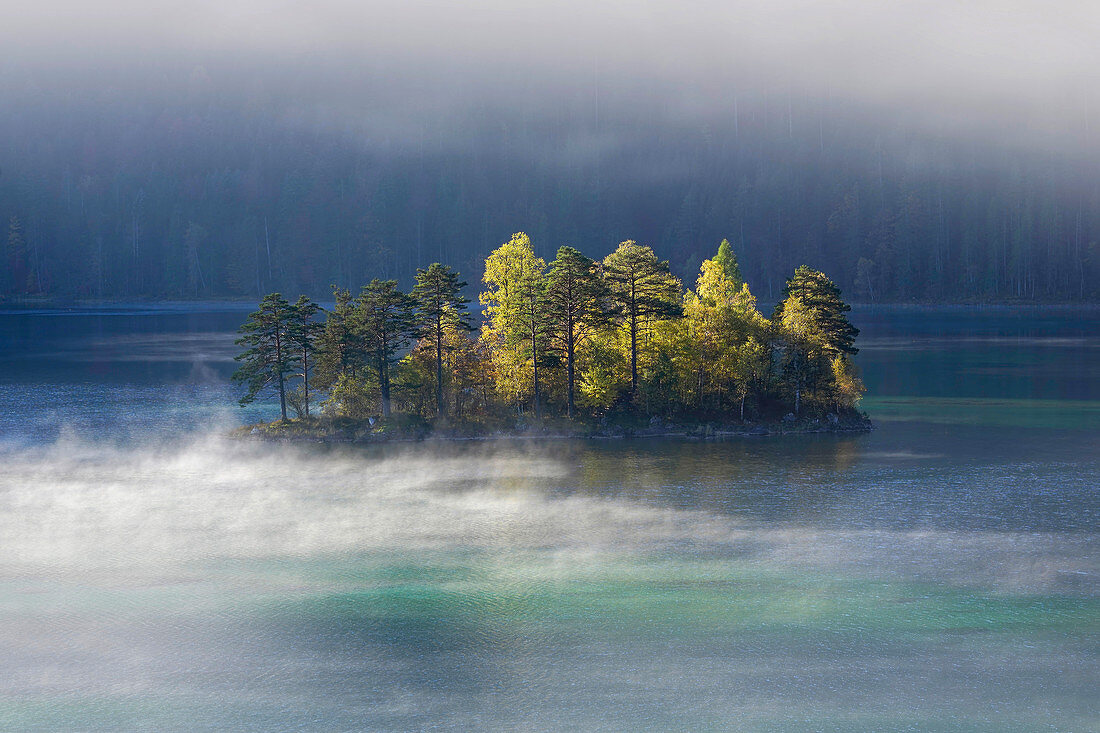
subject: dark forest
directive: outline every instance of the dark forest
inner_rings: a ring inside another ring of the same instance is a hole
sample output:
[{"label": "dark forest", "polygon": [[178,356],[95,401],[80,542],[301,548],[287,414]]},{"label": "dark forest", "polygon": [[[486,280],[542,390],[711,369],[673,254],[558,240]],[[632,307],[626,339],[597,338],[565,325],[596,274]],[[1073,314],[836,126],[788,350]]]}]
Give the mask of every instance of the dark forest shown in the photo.
[{"label": "dark forest", "polygon": [[537,255],[549,258],[563,244],[594,255],[627,238],[653,247],[681,277],[690,277],[723,237],[729,240],[761,299],[778,300],[785,278],[800,263],[827,270],[851,300],[859,302],[922,302],[1091,301],[1100,294],[1100,182],[1082,161],[1011,148],[914,132],[897,122],[860,122],[856,113],[760,92],[739,97],[726,113],[678,122],[671,112],[656,121],[649,111],[582,98],[559,101],[551,114],[473,103],[444,118],[427,116],[418,127],[385,134],[368,130],[353,117],[298,111],[264,93],[240,96],[207,88],[199,75],[186,93],[136,94],[105,88],[42,105],[32,84],[4,90],[12,104],[0,112],[0,296],[13,301],[41,296],[102,299],[200,299],[255,296],[275,290],[323,295],[377,276],[411,284],[416,268],[440,260],[474,272],[488,253],[514,231],[528,231]]}]

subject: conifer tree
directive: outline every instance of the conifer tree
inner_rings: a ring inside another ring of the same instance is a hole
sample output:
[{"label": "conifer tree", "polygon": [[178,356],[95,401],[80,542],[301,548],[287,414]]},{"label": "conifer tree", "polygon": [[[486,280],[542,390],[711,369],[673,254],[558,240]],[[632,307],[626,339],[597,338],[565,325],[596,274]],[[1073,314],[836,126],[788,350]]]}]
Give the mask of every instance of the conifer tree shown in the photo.
[{"label": "conifer tree", "polygon": [[378,380],[381,399],[381,409],[383,417],[389,417],[391,413],[391,390],[390,367],[394,362],[396,353],[406,346],[416,331],[415,302],[412,297],[400,291],[395,280],[381,281],[375,278],[361,292],[356,300],[354,314],[355,326],[362,338],[365,350],[369,355]]},{"label": "conifer tree", "polygon": [[322,310],[320,306],[302,294],[293,306],[288,337],[289,343],[296,353],[297,376],[302,377],[302,393],[304,404],[304,415],[309,418],[310,390],[310,373],[315,367],[315,355],[317,342],[325,328],[324,324],[316,320],[317,316]]},{"label": "conifer tree", "polygon": [[739,287],[744,281],[738,262],[730,244],[727,239],[723,239],[720,244],[714,260],[720,266],[725,277]]},{"label": "conifer tree", "polygon": [[606,257],[603,262],[604,276],[610,288],[612,298],[618,318],[629,330],[630,342],[631,394],[636,396],[638,392],[638,339],[640,332],[651,321],[670,319],[681,315],[680,293],[681,283],[670,273],[669,262],[659,261],[651,248],[639,245],[632,240],[621,242],[616,251]]},{"label": "conifer tree", "polygon": [[547,279],[546,300],[549,331],[554,344],[565,355],[567,383],[567,415],[571,420],[575,414],[576,355],[579,343],[607,323],[610,291],[601,277],[597,263],[571,247],[563,246],[558,250],[556,259],[551,263]]},{"label": "conifer tree", "polygon": [[333,309],[328,312],[324,324],[324,328],[317,341],[317,359],[315,374],[315,386],[324,389],[329,389],[343,377],[355,377],[358,370],[364,363],[365,359],[361,334],[356,326],[354,314],[355,302],[348,289],[333,285],[333,293],[335,304]]},{"label": "conifer tree", "polygon": [[247,392],[240,402],[242,406],[251,403],[266,388],[276,388],[279,397],[281,419],[287,420],[285,379],[294,371],[296,362],[295,351],[290,338],[294,318],[293,307],[280,293],[271,293],[262,299],[256,312],[252,313],[238,331],[243,335],[234,343],[248,348],[234,359],[242,363],[232,376],[233,381],[247,385]]},{"label": "conifer tree", "polygon": [[834,354],[856,354],[859,350],[853,346],[859,331],[848,320],[845,314],[852,308],[841,299],[841,290],[823,273],[803,265],[797,268],[793,276],[787,281],[784,292],[784,300],[777,305],[774,320],[779,321],[782,317],[784,305],[791,297],[796,297],[809,312],[823,337],[825,348]]},{"label": "conifer tree", "polygon": [[412,295],[416,302],[416,321],[422,336],[432,339],[435,347],[435,366],[437,414],[442,418],[446,412],[443,385],[443,354],[448,330],[473,331],[469,315],[466,311],[469,300],[460,293],[467,283],[459,280],[457,272],[439,263],[433,263],[427,270],[418,269]]}]

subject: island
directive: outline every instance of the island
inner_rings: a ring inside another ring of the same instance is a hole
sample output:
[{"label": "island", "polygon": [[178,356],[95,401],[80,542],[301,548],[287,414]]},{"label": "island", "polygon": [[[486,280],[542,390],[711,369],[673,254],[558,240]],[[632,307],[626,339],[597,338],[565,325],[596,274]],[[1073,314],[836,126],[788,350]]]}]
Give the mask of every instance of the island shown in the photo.
[{"label": "island", "polygon": [[549,264],[536,254],[529,237],[520,231],[487,256],[478,302],[483,310],[476,326],[459,273],[439,262],[417,271],[415,286],[406,294],[393,279],[373,279],[354,297],[348,289],[333,287],[334,305],[327,311],[304,295],[292,304],[279,293],[267,294],[240,329],[240,366],[232,378],[246,388],[242,406],[266,395],[279,399],[278,420],[241,427],[235,435],[266,439],[364,442],[437,438],[684,436],[688,437],[869,430],[872,422],[856,407],[865,390],[852,359],[858,330],[849,322],[839,288],[823,273],[803,265],[794,272],[769,318],[760,312],[728,240],[722,241],[713,257],[702,262],[694,290],[686,289],[651,248],[628,239],[600,262],[564,245]]}]

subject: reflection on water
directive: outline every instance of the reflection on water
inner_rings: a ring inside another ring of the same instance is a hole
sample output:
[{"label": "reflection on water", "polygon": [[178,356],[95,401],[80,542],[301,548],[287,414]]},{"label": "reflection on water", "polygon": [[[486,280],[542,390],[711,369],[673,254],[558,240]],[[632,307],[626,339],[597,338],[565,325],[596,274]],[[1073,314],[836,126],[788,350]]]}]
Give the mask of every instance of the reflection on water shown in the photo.
[{"label": "reflection on water", "polygon": [[[520,730],[975,731],[1096,730],[1100,719],[1095,692],[1100,673],[1100,499],[1092,367],[1097,366],[1096,331],[1055,325],[1040,366],[1030,339],[990,345],[973,338],[1041,337],[1019,313],[857,311],[868,346],[859,356],[878,408],[893,410],[870,435],[692,442],[496,444],[310,448],[231,442],[218,435],[242,416],[223,380],[233,363],[221,357],[240,313],[128,313],[49,317],[39,355],[0,347],[0,592],[0,730]],[[35,343],[36,318],[0,316],[0,330]],[[90,343],[105,357],[106,377],[72,354]],[[953,384],[944,356],[969,365]]]}]

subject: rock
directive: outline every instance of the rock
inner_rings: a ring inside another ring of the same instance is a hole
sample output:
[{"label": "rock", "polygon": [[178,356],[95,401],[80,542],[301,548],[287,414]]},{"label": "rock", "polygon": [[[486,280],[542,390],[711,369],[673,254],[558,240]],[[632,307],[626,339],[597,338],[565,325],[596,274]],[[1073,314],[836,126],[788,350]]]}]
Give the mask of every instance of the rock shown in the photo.
[{"label": "rock", "polygon": [[794,413],[788,413],[782,417],[783,422],[791,423],[795,422],[796,418]]},{"label": "rock", "polygon": [[826,418],[830,424],[834,425],[834,426],[839,424],[839,417],[835,414],[831,412],[827,414]]}]

